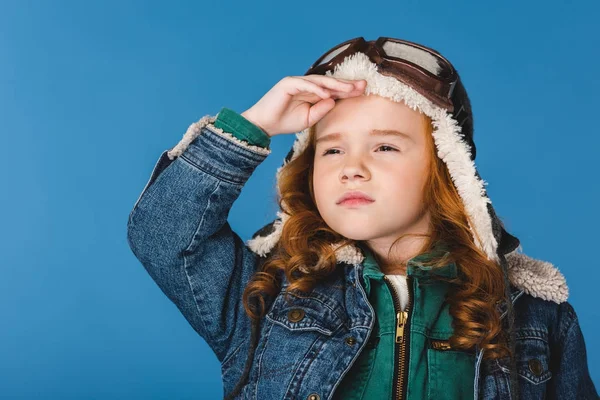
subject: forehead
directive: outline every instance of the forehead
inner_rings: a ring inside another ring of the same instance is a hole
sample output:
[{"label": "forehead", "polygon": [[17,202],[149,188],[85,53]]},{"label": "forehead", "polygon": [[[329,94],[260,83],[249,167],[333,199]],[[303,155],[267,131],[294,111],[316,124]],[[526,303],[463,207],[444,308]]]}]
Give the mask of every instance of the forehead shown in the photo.
[{"label": "forehead", "polygon": [[387,136],[385,140],[407,140],[420,141],[419,137],[423,129],[423,114],[416,110],[412,109],[402,102],[398,102],[376,95],[367,95],[341,99],[337,100],[334,108],[315,124],[315,141],[319,143],[336,140],[352,139],[353,140],[365,138]]},{"label": "forehead", "polygon": [[[408,133],[395,129],[370,129],[366,135],[370,137],[382,137],[391,138],[399,140],[409,140],[414,141],[414,138]],[[322,132],[318,133],[317,132],[316,141],[317,144],[324,143],[341,140],[345,138],[350,135],[348,133],[338,132]]]}]

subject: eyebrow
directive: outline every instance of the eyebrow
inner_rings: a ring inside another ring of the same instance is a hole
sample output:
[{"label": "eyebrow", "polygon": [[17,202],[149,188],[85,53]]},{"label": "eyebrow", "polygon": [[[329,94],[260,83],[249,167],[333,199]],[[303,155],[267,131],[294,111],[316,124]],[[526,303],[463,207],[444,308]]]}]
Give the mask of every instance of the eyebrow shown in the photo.
[{"label": "eyebrow", "polygon": [[[405,133],[396,130],[388,129],[372,129],[369,134],[371,136],[392,136],[399,137],[412,140],[411,136]],[[316,144],[324,142],[334,141],[340,139],[342,136],[342,134],[337,132],[336,133],[332,133],[325,135],[321,137],[316,140]]]}]

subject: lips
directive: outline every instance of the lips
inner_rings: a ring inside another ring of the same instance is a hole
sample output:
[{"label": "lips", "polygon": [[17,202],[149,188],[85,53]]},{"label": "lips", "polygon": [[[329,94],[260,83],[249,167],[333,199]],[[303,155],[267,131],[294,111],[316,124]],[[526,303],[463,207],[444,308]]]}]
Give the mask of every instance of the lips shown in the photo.
[{"label": "lips", "polygon": [[344,194],[344,195],[339,198],[336,204],[339,204],[345,201],[350,200],[359,200],[372,202],[375,200],[365,193],[361,191],[349,191],[345,193]]}]

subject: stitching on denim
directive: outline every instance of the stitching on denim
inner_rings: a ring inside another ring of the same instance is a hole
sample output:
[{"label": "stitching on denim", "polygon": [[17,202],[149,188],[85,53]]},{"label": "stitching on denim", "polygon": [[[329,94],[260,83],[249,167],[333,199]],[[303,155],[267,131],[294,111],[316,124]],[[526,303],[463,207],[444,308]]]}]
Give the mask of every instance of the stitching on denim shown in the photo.
[{"label": "stitching on denim", "polygon": [[517,371],[517,374],[522,378],[533,384],[538,385],[547,381],[552,378],[552,374],[550,370],[547,370],[544,374],[538,377],[540,381],[533,380],[530,378],[530,374],[526,374],[522,373],[519,371]]},{"label": "stitching on denim", "polygon": [[322,328],[320,324],[317,324],[320,321],[315,321],[317,323],[309,324],[305,323],[300,325],[296,328],[289,326],[277,319],[276,319],[268,314],[267,313],[266,318],[270,320],[272,323],[277,324],[289,330],[294,331],[306,332],[317,331],[327,336],[332,336],[334,331],[330,330],[326,328]]},{"label": "stitching on denim", "polygon": [[[261,375],[261,372],[263,357],[270,339],[272,328],[273,330],[274,324],[271,324],[271,325],[265,335],[264,340],[260,354],[258,358],[257,364],[256,379],[259,380]],[[256,400],[256,390],[254,392],[254,399]],[[255,387],[256,388],[256,384]]]},{"label": "stitching on denim", "polygon": [[203,209],[202,215],[190,242],[186,248],[185,252],[183,254],[183,269],[194,299],[194,303],[199,314],[199,319],[204,329],[207,341],[210,340],[214,342],[214,338],[209,334],[209,330],[207,329],[207,325],[203,319],[202,311],[199,304],[194,292],[195,292],[191,282],[191,278],[188,272],[187,259],[186,254],[188,251],[192,251],[192,246],[195,241],[195,238],[204,220],[205,214],[208,209],[209,209],[211,196],[217,191],[220,186],[220,182],[218,180],[215,188],[208,197],[208,203],[204,210]]},{"label": "stitching on denim", "polygon": [[[325,400],[331,400],[335,391],[338,387],[346,373],[348,372],[355,361],[359,356],[362,352],[367,343],[368,340],[364,340],[363,343],[350,362],[347,368],[342,373],[340,377],[334,385],[329,397]],[[355,282],[360,282],[358,270],[360,269],[358,264],[353,266],[355,267],[351,269],[354,274]],[[353,328],[362,327],[366,328],[372,331],[375,320],[373,317],[371,325],[367,326],[360,325]],[[364,295],[365,299],[367,296],[361,284],[357,283],[358,290]],[[371,312],[372,315],[375,315],[375,311],[367,299],[366,303]]]},{"label": "stitching on denim", "polygon": [[218,135],[234,143],[239,146],[241,146],[254,152],[263,155],[268,155],[272,152],[270,149],[250,144],[249,142],[241,140],[236,137],[232,134],[214,126],[215,125],[210,123],[205,126],[209,129]]},{"label": "stitching on denim", "polygon": [[536,336],[520,336],[515,338],[517,339],[515,340],[539,340],[544,342],[547,344],[549,343],[547,339],[545,338],[540,337]]},{"label": "stitching on denim", "polygon": [[568,303],[565,303],[568,305],[567,310],[568,317],[572,320],[570,322],[565,329],[564,327],[562,332],[559,338],[559,343],[563,343],[570,331],[578,320],[578,318],[574,311],[573,307]]},{"label": "stitching on denim", "polygon": [[[300,362],[293,374],[294,377],[300,367],[305,367],[301,374],[297,380],[291,379],[289,384],[284,393],[286,394],[289,392],[290,388],[293,383],[298,384],[295,386],[299,386],[299,384],[304,378],[308,372],[311,365],[314,361],[325,344],[327,340],[321,340],[317,336],[310,346],[308,352],[304,355],[303,362]],[[305,366],[302,364],[313,350],[315,355],[309,360]],[[317,342],[321,341],[321,346],[316,349],[316,352],[313,348]]]},{"label": "stitching on denim", "polygon": [[[293,292],[288,292],[290,296],[300,299],[305,299],[314,300],[320,303],[324,306],[331,310],[339,319],[343,321],[344,319],[339,307],[337,310],[328,304],[327,300],[334,301],[330,297],[323,295],[319,292],[315,292],[308,296],[300,296],[296,294],[292,291]],[[282,292],[278,296],[283,296],[286,294]],[[288,304],[283,298],[284,304]]]},{"label": "stitching on denim", "polygon": [[[498,359],[495,359],[496,363],[502,372],[503,372],[509,375],[507,376],[503,376],[504,382],[506,383],[506,387],[508,390],[508,398],[511,400],[512,396],[510,392],[510,370],[506,368],[503,367],[498,361]],[[498,380],[496,380],[496,385],[498,385]],[[498,379],[497,375],[495,379]]]},{"label": "stitching on denim", "polygon": [[[223,182],[238,186],[239,187],[244,185],[239,181],[235,181],[231,179],[223,177],[223,176],[215,174],[215,171],[211,171],[196,163],[184,154],[179,157],[184,160],[193,167],[200,171],[205,173],[210,176]],[[217,171],[220,172],[222,171]]]},{"label": "stitching on denim", "polygon": [[225,358],[221,364],[222,366],[222,368],[228,369],[229,367],[230,366],[226,366],[229,361],[233,359],[233,358],[240,349],[245,342],[243,341],[237,345],[233,351],[229,353],[229,355]]}]

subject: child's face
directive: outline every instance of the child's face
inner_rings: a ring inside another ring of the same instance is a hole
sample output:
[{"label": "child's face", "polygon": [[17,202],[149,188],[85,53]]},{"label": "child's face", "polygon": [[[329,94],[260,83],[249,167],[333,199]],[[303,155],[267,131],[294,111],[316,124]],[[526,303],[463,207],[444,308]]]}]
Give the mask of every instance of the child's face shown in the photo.
[{"label": "child's face", "polygon": [[[388,248],[399,235],[406,232],[417,233],[428,233],[429,214],[423,212],[423,189],[426,178],[429,159],[425,139],[425,123],[418,111],[412,110],[403,103],[398,103],[376,95],[362,96],[336,100],[336,106],[316,125],[316,149],[314,163],[313,183],[318,210],[329,227],[347,238],[368,241],[373,247],[381,249]],[[353,190],[361,190],[376,201],[364,205],[338,205],[338,200],[344,193]],[[404,133],[408,136],[369,136],[371,129],[392,129]],[[319,141],[328,134],[341,132],[341,138],[330,141]]]}]

